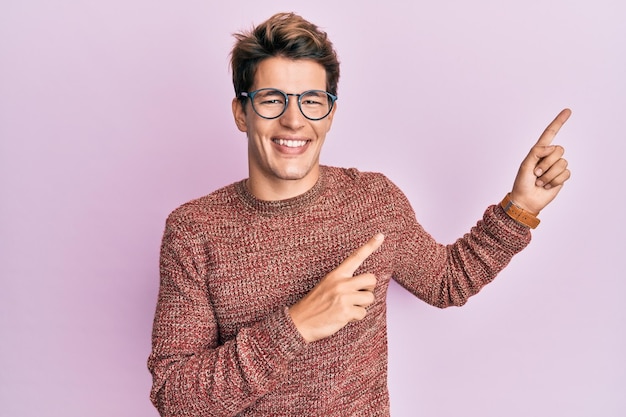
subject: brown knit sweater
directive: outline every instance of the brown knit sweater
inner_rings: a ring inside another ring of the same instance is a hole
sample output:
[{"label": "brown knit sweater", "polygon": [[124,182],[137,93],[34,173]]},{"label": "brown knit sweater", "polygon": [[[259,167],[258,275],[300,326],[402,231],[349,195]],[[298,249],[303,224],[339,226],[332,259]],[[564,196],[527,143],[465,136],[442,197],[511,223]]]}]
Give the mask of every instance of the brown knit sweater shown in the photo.
[{"label": "brown knit sweater", "polygon": [[[483,218],[469,233],[450,246],[439,245],[420,227],[404,194],[383,175],[322,166],[320,181],[305,194],[285,201],[258,201],[246,189],[243,180],[181,206],[169,216],[163,238],[160,267],[161,281],[153,331],[153,350],[147,363],[153,376],[152,401],[163,416],[389,416],[387,381],[386,294],[391,278],[426,302],[438,307],[463,304],[486,284],[530,241],[530,230],[514,222],[496,205],[487,208]],[[376,300],[362,321],[351,323],[331,337],[308,344],[302,339],[286,310],[299,300],[327,274],[378,231],[387,236],[381,248],[366,260],[357,273],[372,272],[377,276]]]}]

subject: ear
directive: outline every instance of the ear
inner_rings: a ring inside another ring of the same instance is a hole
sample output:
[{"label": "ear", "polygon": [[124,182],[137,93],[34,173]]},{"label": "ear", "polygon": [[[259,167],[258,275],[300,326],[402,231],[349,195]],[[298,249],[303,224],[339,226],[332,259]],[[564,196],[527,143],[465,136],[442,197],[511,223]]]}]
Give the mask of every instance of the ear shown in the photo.
[{"label": "ear", "polygon": [[247,132],[246,113],[243,107],[242,101],[235,97],[232,101],[232,110],[235,123],[238,129],[242,132]]}]

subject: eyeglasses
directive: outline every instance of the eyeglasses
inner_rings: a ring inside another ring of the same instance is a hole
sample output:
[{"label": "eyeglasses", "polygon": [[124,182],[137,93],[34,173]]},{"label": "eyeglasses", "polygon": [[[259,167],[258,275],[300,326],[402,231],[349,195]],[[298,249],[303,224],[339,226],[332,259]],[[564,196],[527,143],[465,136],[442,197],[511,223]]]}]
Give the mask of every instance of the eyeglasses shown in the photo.
[{"label": "eyeglasses", "polygon": [[250,92],[241,92],[240,97],[250,98],[253,108],[257,115],[265,119],[274,119],[280,117],[286,110],[289,103],[289,96],[297,97],[297,101],[298,107],[306,119],[313,120],[321,120],[328,116],[332,109],[338,97],[323,90],[309,90],[299,94],[290,94],[274,88],[263,88]]}]

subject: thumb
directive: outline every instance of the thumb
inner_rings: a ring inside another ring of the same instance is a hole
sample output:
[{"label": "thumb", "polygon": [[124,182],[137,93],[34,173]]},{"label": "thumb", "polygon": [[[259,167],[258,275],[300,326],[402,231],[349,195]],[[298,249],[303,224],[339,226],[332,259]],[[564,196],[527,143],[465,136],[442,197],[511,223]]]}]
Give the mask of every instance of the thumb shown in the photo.
[{"label": "thumb", "polygon": [[551,154],[555,151],[556,147],[555,145],[539,145],[537,144],[531,148],[530,152],[522,162],[521,167],[520,167],[522,171],[526,171],[533,172],[536,166],[540,160],[546,157]]}]

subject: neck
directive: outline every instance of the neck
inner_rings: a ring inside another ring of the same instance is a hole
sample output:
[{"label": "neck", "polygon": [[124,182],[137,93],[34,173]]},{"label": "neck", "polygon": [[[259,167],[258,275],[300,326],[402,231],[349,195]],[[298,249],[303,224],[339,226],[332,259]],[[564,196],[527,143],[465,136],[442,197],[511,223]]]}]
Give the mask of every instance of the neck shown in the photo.
[{"label": "neck", "polygon": [[310,190],[315,185],[319,178],[319,168],[314,175],[308,175],[304,178],[291,180],[281,179],[269,179],[261,177],[252,174],[245,183],[250,193],[260,200],[267,201],[276,201],[289,199],[303,194]]}]

